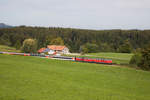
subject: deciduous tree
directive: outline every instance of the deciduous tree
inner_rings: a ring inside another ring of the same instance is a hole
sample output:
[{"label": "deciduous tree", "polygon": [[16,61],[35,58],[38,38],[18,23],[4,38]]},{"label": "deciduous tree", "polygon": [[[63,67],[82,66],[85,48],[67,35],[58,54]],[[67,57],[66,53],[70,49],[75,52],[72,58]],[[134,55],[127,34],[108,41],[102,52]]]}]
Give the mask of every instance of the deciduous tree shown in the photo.
[{"label": "deciduous tree", "polygon": [[35,53],[37,50],[37,43],[36,39],[25,39],[23,43],[22,50],[23,52],[30,53]]}]

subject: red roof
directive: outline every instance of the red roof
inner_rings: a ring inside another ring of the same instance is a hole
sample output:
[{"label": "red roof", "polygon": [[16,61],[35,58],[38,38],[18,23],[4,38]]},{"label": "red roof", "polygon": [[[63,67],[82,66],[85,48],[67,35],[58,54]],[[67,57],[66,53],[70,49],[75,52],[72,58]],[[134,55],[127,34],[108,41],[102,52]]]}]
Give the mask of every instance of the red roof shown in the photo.
[{"label": "red roof", "polygon": [[38,53],[42,53],[46,48],[42,48],[38,50]]},{"label": "red roof", "polygon": [[64,50],[62,49],[66,48],[66,46],[54,45],[49,45],[46,47],[52,50]]}]

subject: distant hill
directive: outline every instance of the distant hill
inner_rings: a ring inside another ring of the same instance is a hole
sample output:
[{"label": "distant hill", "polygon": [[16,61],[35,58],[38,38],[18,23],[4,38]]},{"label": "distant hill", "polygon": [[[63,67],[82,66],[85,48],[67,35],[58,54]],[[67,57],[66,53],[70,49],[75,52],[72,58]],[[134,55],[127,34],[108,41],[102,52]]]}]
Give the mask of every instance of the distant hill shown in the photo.
[{"label": "distant hill", "polygon": [[12,28],[14,26],[7,25],[3,23],[0,23],[0,28]]}]

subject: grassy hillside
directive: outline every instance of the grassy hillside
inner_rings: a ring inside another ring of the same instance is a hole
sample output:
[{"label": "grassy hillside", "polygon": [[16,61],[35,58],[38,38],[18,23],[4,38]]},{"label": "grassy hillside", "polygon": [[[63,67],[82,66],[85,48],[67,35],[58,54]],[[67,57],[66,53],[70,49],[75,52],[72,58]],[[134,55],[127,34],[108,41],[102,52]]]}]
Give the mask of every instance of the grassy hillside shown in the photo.
[{"label": "grassy hillside", "polygon": [[16,50],[16,48],[11,47],[3,45],[0,45],[0,51],[7,52],[20,52],[20,50]]},{"label": "grassy hillside", "polygon": [[150,96],[150,72],[146,72],[141,70],[137,70],[129,68],[124,68],[113,66],[103,65],[97,64],[81,63],[68,61],[64,61],[52,60],[43,58],[29,57],[9,55],[0,55],[0,100],[149,100]]}]

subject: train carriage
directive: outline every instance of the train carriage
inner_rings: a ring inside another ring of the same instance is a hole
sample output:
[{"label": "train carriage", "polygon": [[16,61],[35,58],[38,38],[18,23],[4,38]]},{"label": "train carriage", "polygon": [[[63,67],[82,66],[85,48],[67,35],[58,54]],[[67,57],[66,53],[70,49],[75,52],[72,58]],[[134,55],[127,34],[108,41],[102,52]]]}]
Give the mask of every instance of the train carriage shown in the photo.
[{"label": "train carriage", "polygon": [[112,64],[112,60],[111,59],[107,59],[95,58],[89,58],[79,57],[75,57],[75,61],[82,62],[94,63],[105,64]]}]

